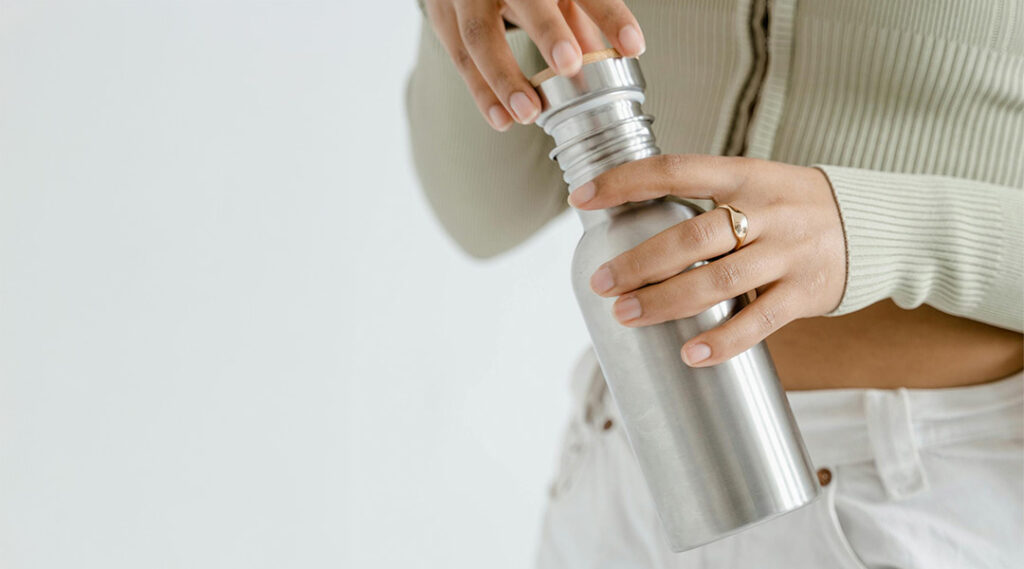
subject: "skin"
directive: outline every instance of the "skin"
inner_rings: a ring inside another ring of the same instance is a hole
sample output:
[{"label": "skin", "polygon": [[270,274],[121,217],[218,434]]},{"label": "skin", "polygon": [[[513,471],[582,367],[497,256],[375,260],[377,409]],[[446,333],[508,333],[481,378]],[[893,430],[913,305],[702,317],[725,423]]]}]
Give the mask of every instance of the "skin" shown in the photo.
[{"label": "skin", "polygon": [[[612,309],[623,326],[646,326],[697,314],[724,300],[755,291],[756,299],[726,322],[685,342],[679,353],[685,363],[697,367],[716,365],[765,340],[785,389],[814,389],[848,387],[929,388],[976,384],[999,379],[1021,369],[1024,358],[1024,335],[942,312],[925,305],[907,311],[886,300],[845,316],[823,317],[840,303],[846,282],[845,241],[838,209],[826,176],[818,169],[750,158],[697,155],[663,155],[623,165],[574,190],[568,202],[579,209],[592,210],[667,196],[710,199],[735,207],[749,217],[748,237],[737,250],[727,211],[715,209],[670,228],[602,265],[590,279],[595,294],[617,298]],[[506,131],[513,122],[532,123],[540,111],[540,99],[516,63],[504,36],[506,21],[525,29],[553,70],[568,77],[579,71],[583,53],[605,48],[601,35],[624,56],[638,56],[645,50],[642,30],[632,14],[621,0],[426,0],[427,15],[466,84],[484,118],[495,130]],[[703,259],[711,263],[683,273],[686,268]]]},{"label": "skin", "polygon": [[[718,364],[765,340],[786,389],[812,389],[846,387],[950,387],[996,380],[1019,370],[1024,353],[1021,334],[943,313],[928,306],[906,311],[887,300],[855,313],[832,318],[822,316],[838,306],[846,281],[845,245],[839,212],[826,176],[818,169],[750,158],[695,155],[663,155],[625,164],[576,189],[569,197],[570,205],[587,211],[671,195],[688,199],[701,198],[729,204],[748,215],[749,227],[746,242],[737,250],[727,211],[717,208],[669,228],[603,264],[591,277],[591,288],[600,296],[617,297],[612,311],[623,326],[644,326],[695,315],[724,300],[755,290],[757,297],[728,321],[685,342],[679,355],[689,366],[702,367]],[[700,260],[711,260],[710,264],[681,272]]]},{"label": "skin", "polygon": [[551,68],[561,75],[572,76],[578,72],[582,64],[582,53],[603,49],[602,33],[623,56],[637,56],[644,52],[645,43],[637,20],[621,0],[582,0],[578,2],[545,0],[426,0],[425,7],[432,27],[452,59],[484,118],[495,130],[506,131],[514,120],[522,124],[532,123],[540,112],[541,103],[539,97],[519,67],[505,38],[505,21],[515,24],[527,32]]},{"label": "skin", "polygon": [[[644,326],[696,315],[717,303],[755,289],[758,297],[725,323],[685,342],[680,353],[686,363],[695,367],[713,366],[741,353],[796,318],[822,315],[839,304],[845,281],[844,239],[839,214],[824,174],[817,169],[752,159],[698,155],[661,155],[623,165],[576,189],[569,197],[570,205],[587,211],[672,195],[730,204],[747,215],[749,224],[745,245],[730,254],[736,244],[727,210],[716,208],[670,228],[603,264],[590,279],[591,288],[600,296],[617,296],[613,310],[618,321],[627,326]],[[696,262],[725,255],[720,259],[686,272],[679,272]]]}]

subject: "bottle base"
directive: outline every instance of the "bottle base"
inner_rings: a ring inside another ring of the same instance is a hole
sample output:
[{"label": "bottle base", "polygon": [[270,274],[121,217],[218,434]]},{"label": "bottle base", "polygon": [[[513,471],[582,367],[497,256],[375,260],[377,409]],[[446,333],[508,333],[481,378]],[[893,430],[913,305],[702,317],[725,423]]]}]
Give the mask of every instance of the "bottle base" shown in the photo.
[{"label": "bottle base", "polygon": [[822,494],[819,488],[811,499],[804,503],[791,509],[775,513],[768,516],[740,526],[719,534],[701,539],[697,541],[687,540],[673,540],[673,536],[667,535],[665,536],[671,550],[675,553],[681,553],[695,549],[740,533],[766,523],[770,522],[808,507],[821,499]]}]

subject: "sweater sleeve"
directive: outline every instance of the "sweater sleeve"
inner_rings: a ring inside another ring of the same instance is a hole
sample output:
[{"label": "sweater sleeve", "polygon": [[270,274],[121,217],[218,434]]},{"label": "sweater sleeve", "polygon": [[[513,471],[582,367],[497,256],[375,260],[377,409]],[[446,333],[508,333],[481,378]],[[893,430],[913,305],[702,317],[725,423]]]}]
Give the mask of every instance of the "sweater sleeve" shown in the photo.
[{"label": "sweater sleeve", "polygon": [[889,297],[901,308],[912,309],[926,303],[941,311],[1018,332],[1024,328],[1024,199],[1024,189],[941,175],[903,174],[828,165],[815,165],[828,176],[840,213],[846,242],[847,280],[840,304],[825,316],[837,316],[853,312]]},{"label": "sweater sleeve", "polygon": [[[491,257],[508,250],[524,241],[567,207],[565,183],[557,166],[547,157],[554,144],[539,126],[514,124],[504,133],[494,132],[480,114],[461,76],[424,16],[421,25],[417,59],[406,84],[406,110],[413,163],[427,201],[446,232],[469,255],[479,258]],[[527,76],[546,67],[543,59],[523,30],[513,29],[505,32],[511,49]]]}]

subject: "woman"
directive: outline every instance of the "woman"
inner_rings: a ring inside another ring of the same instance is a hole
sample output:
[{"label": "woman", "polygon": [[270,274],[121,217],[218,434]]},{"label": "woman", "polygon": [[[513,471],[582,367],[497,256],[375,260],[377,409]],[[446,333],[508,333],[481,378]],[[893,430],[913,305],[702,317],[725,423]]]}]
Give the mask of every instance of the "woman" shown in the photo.
[{"label": "woman", "polygon": [[[648,84],[645,111],[653,115],[663,156],[622,165],[572,193],[570,205],[589,210],[665,195],[727,203],[749,216],[749,236],[738,249],[725,210],[712,209],[607,262],[590,280],[596,294],[616,296],[615,313],[624,326],[642,326],[695,314],[720,301],[754,289],[757,299],[725,324],[687,341],[679,355],[691,366],[715,365],[765,339],[817,469],[825,497],[806,508],[687,553],[671,554],[591,351],[581,358],[573,382],[577,400],[542,533],[537,563],[543,567],[1024,567],[1022,512],[1024,465],[1022,438],[1024,294],[1024,1],[745,0],[705,1],[530,0],[426,0],[418,61],[409,82],[407,103],[415,163],[431,206],[455,241],[474,257],[491,257],[517,245],[567,207],[559,169],[546,158],[552,143],[534,122],[541,104],[525,76],[548,65],[563,76],[578,72],[582,54],[610,45],[626,56],[639,56]],[[722,255],[704,268],[679,274],[687,265]]]}]

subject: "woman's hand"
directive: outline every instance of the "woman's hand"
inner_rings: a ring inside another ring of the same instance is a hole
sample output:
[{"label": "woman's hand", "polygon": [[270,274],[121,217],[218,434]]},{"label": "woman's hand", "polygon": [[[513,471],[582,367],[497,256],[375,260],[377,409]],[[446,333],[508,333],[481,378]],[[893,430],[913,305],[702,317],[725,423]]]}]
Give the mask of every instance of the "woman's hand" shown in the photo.
[{"label": "woman's hand", "polygon": [[516,61],[505,37],[504,18],[524,29],[538,47],[548,65],[561,75],[570,76],[578,72],[582,64],[582,53],[603,49],[601,31],[623,56],[638,56],[646,49],[642,34],[635,18],[622,0],[426,0],[425,6],[429,20],[472,94],[480,111],[492,127],[500,131],[507,130],[513,119],[523,124],[531,123],[541,111],[541,101]]},{"label": "woman's hand", "polygon": [[[591,277],[591,288],[602,297],[619,296],[613,306],[616,318],[626,326],[644,326],[695,315],[724,300],[757,290],[757,298],[726,322],[687,341],[680,353],[687,364],[700,367],[718,364],[746,350],[794,319],[825,314],[839,305],[846,281],[845,239],[840,217],[827,177],[818,169],[748,158],[695,155],[661,155],[623,165],[574,190],[568,202],[579,209],[593,210],[670,195],[714,200],[716,204],[729,204],[748,216],[748,234],[742,248],[732,251],[736,243],[727,209],[716,208],[667,229],[602,265]],[[699,261],[722,256],[714,261],[685,272],[680,272]]]}]

